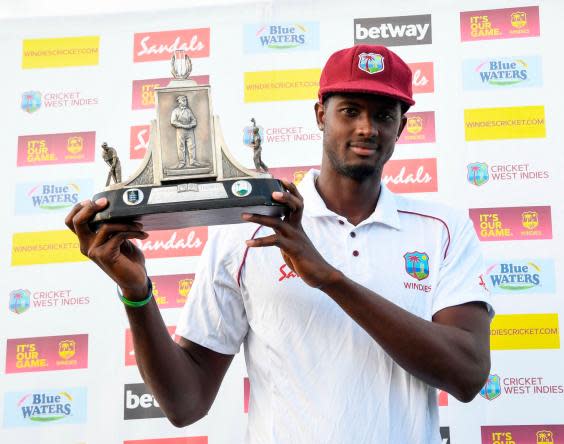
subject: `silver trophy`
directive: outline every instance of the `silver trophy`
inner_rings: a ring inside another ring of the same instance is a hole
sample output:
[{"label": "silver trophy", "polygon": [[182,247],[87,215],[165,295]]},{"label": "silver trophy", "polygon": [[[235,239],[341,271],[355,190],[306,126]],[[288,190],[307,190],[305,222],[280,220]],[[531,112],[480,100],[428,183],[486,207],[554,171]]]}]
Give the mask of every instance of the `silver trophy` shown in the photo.
[{"label": "silver trophy", "polygon": [[199,85],[189,78],[192,66],[190,59],[184,51],[175,51],[171,61],[172,81],[165,87],[155,89],[157,118],[151,122],[148,150],[139,168],[127,180],[109,185],[111,177],[118,182],[115,166],[120,164],[117,157],[108,161],[108,145],[103,143],[104,160],[111,167],[105,190],[92,198],[106,197],[109,201],[109,206],[97,215],[93,222],[126,219],[133,219],[142,221],[145,230],[170,229],[191,226],[228,224],[241,222],[240,215],[245,212],[276,216],[281,216],[286,213],[287,207],[272,200],[271,196],[273,191],[283,191],[283,185],[271,176],[260,159],[261,145],[259,137],[255,148],[255,164],[260,161],[257,171],[248,170],[234,159],[227,148],[219,124],[219,118],[212,113],[210,85]]}]

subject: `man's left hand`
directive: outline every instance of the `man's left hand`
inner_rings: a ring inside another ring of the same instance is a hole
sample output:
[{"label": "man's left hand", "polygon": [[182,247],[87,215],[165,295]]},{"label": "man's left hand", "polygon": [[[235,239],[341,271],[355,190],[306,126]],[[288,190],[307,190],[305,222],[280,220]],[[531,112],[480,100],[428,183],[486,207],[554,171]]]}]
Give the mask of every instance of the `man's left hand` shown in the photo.
[{"label": "man's left hand", "polygon": [[245,241],[249,247],[263,247],[276,246],[280,248],[282,256],[287,265],[306,283],[315,288],[321,288],[329,283],[332,278],[338,271],[329,264],[325,260],[314,246],[304,231],[301,222],[304,207],[302,198],[294,183],[281,180],[287,192],[273,192],[272,198],[276,201],[286,205],[290,210],[289,214],[282,219],[277,217],[243,213],[242,220],[255,223],[272,228],[275,233],[269,236]]}]

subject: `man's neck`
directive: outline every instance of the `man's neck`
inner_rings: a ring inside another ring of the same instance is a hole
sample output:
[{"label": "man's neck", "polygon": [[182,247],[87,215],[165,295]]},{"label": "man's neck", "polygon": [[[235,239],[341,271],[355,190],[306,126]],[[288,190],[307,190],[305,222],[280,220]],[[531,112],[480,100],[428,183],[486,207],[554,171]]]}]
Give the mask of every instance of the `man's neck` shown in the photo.
[{"label": "man's neck", "polygon": [[322,168],[321,172],[315,183],[316,188],[328,209],[346,218],[351,224],[356,226],[361,222],[369,217],[375,210],[381,190],[380,179],[380,175],[371,176],[361,181],[357,181],[337,173],[332,169],[328,171]]}]

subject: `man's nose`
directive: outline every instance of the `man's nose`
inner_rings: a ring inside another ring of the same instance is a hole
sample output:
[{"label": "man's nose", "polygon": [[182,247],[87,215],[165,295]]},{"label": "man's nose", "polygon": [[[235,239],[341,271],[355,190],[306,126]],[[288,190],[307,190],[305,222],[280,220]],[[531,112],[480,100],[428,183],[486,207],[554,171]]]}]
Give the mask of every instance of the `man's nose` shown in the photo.
[{"label": "man's nose", "polygon": [[362,113],[357,120],[356,132],[358,136],[366,138],[375,138],[378,134],[378,130],[377,123],[366,113]]}]

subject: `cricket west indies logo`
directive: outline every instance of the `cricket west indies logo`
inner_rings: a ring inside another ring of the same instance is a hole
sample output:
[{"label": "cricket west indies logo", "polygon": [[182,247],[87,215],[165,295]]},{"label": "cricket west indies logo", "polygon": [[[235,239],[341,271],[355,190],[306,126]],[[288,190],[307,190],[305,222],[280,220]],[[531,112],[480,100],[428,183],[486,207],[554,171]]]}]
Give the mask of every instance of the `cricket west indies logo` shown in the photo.
[{"label": "cricket west indies logo", "polygon": [[39,91],[27,91],[22,94],[21,109],[29,113],[32,113],[40,109],[42,105],[45,109],[60,108],[73,108],[98,105],[99,101],[98,97],[89,97],[78,91],[50,91],[42,93]]},{"label": "cricket west indies logo", "polygon": [[317,94],[319,86],[320,69],[316,68],[310,69],[298,69],[267,71],[244,72],[244,102],[262,102],[317,99]]},{"label": "cricket west indies logo", "polygon": [[558,313],[536,313],[534,314],[497,314],[492,321],[490,328],[490,343],[492,350],[517,350],[540,349],[560,349],[560,338]]},{"label": "cricket west indies logo", "polygon": [[51,308],[74,307],[81,305],[86,305],[90,304],[90,296],[79,296],[75,295],[73,290],[69,289],[44,289],[36,291],[32,291],[28,289],[18,289],[9,292],[9,308],[13,313],[22,314],[31,308],[33,311]]},{"label": "cricket west indies logo", "polygon": [[268,24],[253,24],[245,25],[244,30],[244,42],[245,52],[250,53],[269,53],[274,51],[289,50],[293,51],[300,50],[319,50],[319,22],[303,22],[299,23],[283,22]]},{"label": "cricket west indies logo", "polygon": [[564,385],[560,384],[550,384],[545,377],[539,376],[514,376],[508,377],[495,374],[490,374],[485,385],[479,393],[485,400],[492,401],[502,396],[535,395],[552,395],[564,393]]},{"label": "cricket west indies logo", "polygon": [[77,66],[85,66],[98,65],[99,59],[99,36],[82,36],[80,37],[29,39],[23,40],[23,47],[22,68],[26,69]]},{"label": "cricket west indies logo", "polygon": [[436,158],[424,158],[420,159],[389,160],[384,166],[382,180],[392,192],[401,193],[428,192],[437,192],[438,188],[437,169]]},{"label": "cricket west indies logo", "polygon": [[465,90],[487,90],[520,87],[542,87],[541,57],[537,56],[519,56],[517,57],[510,57],[490,59],[477,59],[465,60],[463,63],[463,82]]},{"label": "cricket west indies logo", "polygon": [[564,425],[543,425],[507,425],[481,426],[481,444],[515,444],[519,443],[528,444],[558,444],[563,441],[559,440],[564,434]]},{"label": "cricket west indies logo", "polygon": [[140,125],[136,126],[132,126],[130,130],[130,159],[140,159],[144,158],[146,151],[147,153],[148,148],[150,133],[150,125]]},{"label": "cricket west indies logo", "polygon": [[[129,366],[136,365],[135,350],[134,350],[132,334],[130,329],[126,329],[125,334],[125,354],[124,358],[125,366]],[[168,333],[174,341],[175,339],[175,334],[176,326],[167,326]]]},{"label": "cricket west indies logo", "polygon": [[[321,134],[317,128],[308,128],[300,126],[276,127],[267,127],[265,128],[258,124],[259,134],[262,141],[270,144],[277,143],[300,142],[319,142],[321,139]],[[243,143],[248,146],[252,144],[253,127],[249,125],[243,128]]]},{"label": "cricket west indies logo", "polygon": [[164,418],[165,416],[156,400],[144,383],[136,383],[134,384],[125,384],[124,389],[124,420],[158,418]]},{"label": "cricket west indies logo", "polygon": [[435,114],[432,110],[428,112],[412,112],[406,114],[407,122],[405,127],[397,143],[402,144],[427,143],[431,143],[435,142]]},{"label": "cricket west indies logo", "polygon": [[15,210],[16,214],[45,214],[68,209],[77,203],[92,196],[94,188],[93,180],[60,181],[47,183],[25,183],[16,185],[16,206]]},{"label": "cricket west indies logo", "polygon": [[384,63],[384,58],[381,54],[371,53],[359,53],[358,68],[361,70],[369,74],[376,74],[380,72],[383,72],[385,68]]},{"label": "cricket west indies logo", "polygon": [[469,214],[479,238],[482,241],[519,240],[529,240],[552,239],[551,207],[547,206],[539,206],[537,207],[516,207],[494,208],[484,208],[470,209]]},{"label": "cricket west indies logo", "polygon": [[536,168],[527,163],[519,164],[495,164],[489,165],[484,162],[474,162],[467,165],[466,177],[468,182],[473,185],[479,187],[489,182],[510,182],[520,180],[528,180],[530,181],[550,179],[550,174],[548,170]]},{"label": "cricket west indies logo", "polygon": [[146,240],[131,239],[141,250],[144,254],[146,258],[160,258],[190,256],[199,256],[208,238],[208,227],[191,227],[183,229],[154,231],[149,232],[149,236]]},{"label": "cricket west indies logo", "polygon": [[198,29],[190,29],[154,32],[135,33],[134,38],[133,59],[135,63],[165,60],[170,60],[175,50],[184,50],[191,58],[208,57],[210,53],[210,28],[200,28]]},{"label": "cricket west indies logo", "polygon": [[80,424],[86,422],[87,399],[87,388],[77,387],[79,388],[67,388],[60,390],[41,390],[21,392],[9,392],[5,394],[4,413],[4,427],[15,427],[36,426],[58,424]]},{"label": "cricket west indies logo", "polygon": [[488,287],[492,293],[499,294],[534,293],[555,293],[555,266],[553,260],[545,259],[535,259],[533,260],[516,260],[495,262],[487,267],[484,277],[487,281]]},{"label": "cricket west indies logo", "polygon": [[49,134],[18,136],[18,144],[17,167],[28,166],[71,163],[80,163],[91,162],[94,160],[95,140],[95,132],[77,132],[73,133]]},{"label": "cricket west indies logo", "polygon": [[6,373],[15,373],[45,371],[76,369],[87,368],[88,364],[88,334],[77,334],[75,335],[57,336],[11,339],[7,339],[6,364]]},{"label": "cricket west indies logo", "polygon": [[208,444],[208,436],[198,436],[196,437],[188,437],[166,438],[147,439],[137,440],[127,440],[122,443],[125,444]]},{"label": "cricket west indies logo", "polygon": [[412,88],[414,94],[425,93],[430,93],[434,92],[434,67],[433,62],[420,62],[418,63],[409,63],[408,65],[412,72]]},{"label": "cricket west indies logo", "polygon": [[[170,83],[171,79],[169,78],[155,78],[151,79],[133,80],[132,85],[132,110],[151,109],[155,107],[155,88],[164,87]],[[200,75],[198,76],[190,76],[190,79],[195,81],[200,85],[205,85],[209,84],[209,75]]]},{"label": "cricket west indies logo", "polygon": [[11,265],[14,266],[55,263],[88,261],[87,257],[81,254],[79,247],[78,239],[74,233],[69,230],[55,230],[53,231],[31,232],[14,233],[12,236],[12,250]]},{"label": "cricket west indies logo", "polygon": [[524,7],[510,8],[491,10],[468,11],[460,13],[460,19],[461,41],[469,41],[530,37],[540,36],[539,11],[538,6]]},{"label": "cricket west indies logo", "polygon": [[546,128],[544,106],[523,106],[521,107],[487,108],[475,109],[464,109],[465,137],[465,141],[473,141],[507,139],[546,138]]},{"label": "cricket west indies logo", "polygon": [[431,14],[419,15],[373,18],[354,19],[354,44],[373,44],[391,46],[422,45],[432,43],[432,35]]}]

